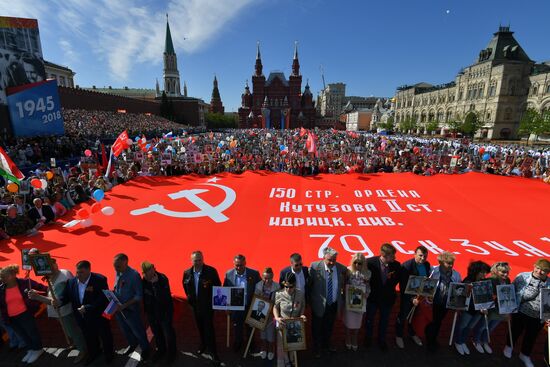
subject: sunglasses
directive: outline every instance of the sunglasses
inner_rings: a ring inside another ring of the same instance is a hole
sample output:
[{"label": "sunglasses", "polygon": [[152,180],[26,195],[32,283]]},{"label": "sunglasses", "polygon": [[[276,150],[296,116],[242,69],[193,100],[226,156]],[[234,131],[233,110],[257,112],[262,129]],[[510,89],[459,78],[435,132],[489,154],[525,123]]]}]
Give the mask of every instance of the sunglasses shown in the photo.
[{"label": "sunglasses", "polygon": [[357,261],[353,263],[356,265],[361,265],[364,263],[360,262],[357,262]]}]

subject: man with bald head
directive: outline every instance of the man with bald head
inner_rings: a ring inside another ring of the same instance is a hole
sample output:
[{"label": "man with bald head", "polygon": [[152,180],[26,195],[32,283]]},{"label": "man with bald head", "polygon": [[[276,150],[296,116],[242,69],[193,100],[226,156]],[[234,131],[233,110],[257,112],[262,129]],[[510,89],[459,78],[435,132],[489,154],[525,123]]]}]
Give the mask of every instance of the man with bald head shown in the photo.
[{"label": "man with bald head", "polygon": [[29,210],[28,214],[29,218],[33,221],[36,229],[37,229],[43,225],[47,224],[54,221],[55,215],[52,208],[48,205],[44,205],[41,198],[35,198],[33,201],[34,206]]}]

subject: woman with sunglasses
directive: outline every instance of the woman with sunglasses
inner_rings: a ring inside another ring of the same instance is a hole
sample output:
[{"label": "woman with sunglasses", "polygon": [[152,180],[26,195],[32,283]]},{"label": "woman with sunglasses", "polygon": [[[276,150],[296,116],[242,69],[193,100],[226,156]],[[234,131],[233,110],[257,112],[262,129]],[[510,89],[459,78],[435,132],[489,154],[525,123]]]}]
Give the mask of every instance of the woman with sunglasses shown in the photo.
[{"label": "woman with sunglasses", "polygon": [[[479,322],[474,329],[473,336],[473,344],[478,352],[483,353],[492,354],[492,349],[488,342],[489,338],[488,337],[501,321],[509,320],[510,315],[501,315],[499,312],[499,306],[498,302],[495,302],[496,306],[488,311],[488,325],[486,326],[484,322]],[[505,285],[511,283],[509,276],[511,268],[507,262],[496,262],[491,268],[491,274],[488,280],[491,280],[493,288],[493,294],[497,294],[496,290],[498,285]]]},{"label": "woman with sunglasses", "polygon": [[300,290],[296,289],[296,277],[294,273],[287,273],[284,280],[281,282],[284,288],[275,294],[275,303],[273,309],[274,318],[278,329],[277,336],[277,367],[284,367],[291,364],[288,354],[283,351],[282,328],[284,325],[286,319],[299,317],[306,321],[306,318],[304,314],[305,306],[305,299],[304,295]]},{"label": "woman with sunglasses", "polygon": [[[358,332],[362,325],[363,316],[366,310],[366,301],[370,291],[370,287],[369,283],[371,276],[371,272],[367,267],[364,255],[360,253],[355,253],[352,258],[350,266],[348,268],[348,274],[346,284],[346,289],[349,287],[364,287],[365,291],[361,298],[355,301],[362,303],[362,307],[357,310],[350,310],[346,307],[343,317],[346,332],[345,341],[347,350],[357,351],[358,347],[357,340]],[[351,300],[347,299],[352,295],[348,295],[346,291],[346,302],[355,302],[353,298]]]}]

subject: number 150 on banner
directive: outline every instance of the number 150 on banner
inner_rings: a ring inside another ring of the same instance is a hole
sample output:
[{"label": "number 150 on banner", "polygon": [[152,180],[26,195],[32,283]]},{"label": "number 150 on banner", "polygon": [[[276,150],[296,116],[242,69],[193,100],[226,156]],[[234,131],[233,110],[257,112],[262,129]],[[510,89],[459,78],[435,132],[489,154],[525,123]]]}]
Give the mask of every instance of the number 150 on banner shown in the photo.
[{"label": "number 150 on banner", "polygon": [[50,80],[42,83],[29,85],[29,88],[25,88],[15,93],[8,95],[8,102],[13,130],[16,136],[56,135],[60,135],[64,134],[63,120],[57,87],[56,80]]}]

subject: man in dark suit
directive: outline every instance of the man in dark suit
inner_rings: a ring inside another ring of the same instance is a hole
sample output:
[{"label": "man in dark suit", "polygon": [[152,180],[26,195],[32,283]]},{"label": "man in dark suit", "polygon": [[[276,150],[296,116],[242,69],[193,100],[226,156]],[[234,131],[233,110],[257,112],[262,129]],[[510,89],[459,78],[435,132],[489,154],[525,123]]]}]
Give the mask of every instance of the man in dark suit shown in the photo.
[{"label": "man in dark suit", "polygon": [[84,260],[77,263],[76,268],[76,277],[69,280],[60,299],[60,303],[72,303],[73,311],[78,323],[82,330],[87,343],[88,353],[88,357],[85,363],[87,365],[91,363],[99,354],[100,350],[100,338],[106,363],[110,363],[114,357],[113,338],[111,332],[109,321],[105,318],[102,315],[108,303],[103,291],[108,289],[107,278],[103,275],[91,272],[91,265],[89,261]]},{"label": "man in dark suit", "polygon": [[399,282],[400,267],[400,263],[395,260],[396,249],[393,245],[385,243],[381,247],[381,255],[367,259],[367,266],[372,274],[370,282],[371,292],[367,300],[365,344],[368,348],[372,342],[374,319],[378,310],[380,314],[378,329],[378,342],[380,347],[383,351],[387,350],[386,335],[389,317],[393,305],[396,299],[396,293],[395,288]]},{"label": "man in dark suit", "polygon": [[[245,289],[245,311],[233,311],[231,315],[235,336],[233,349],[237,353],[241,348],[244,337],[243,332],[244,322],[255,290],[255,286],[261,279],[258,271],[250,268],[246,268],[246,259],[244,255],[239,254],[234,257],[234,268],[226,272],[223,287],[240,287]],[[249,335],[251,331],[251,327],[246,325],[247,335]]]},{"label": "man in dark suit", "polygon": [[422,341],[415,333],[412,324],[408,323],[407,318],[413,306],[417,305],[418,301],[416,297],[412,295],[405,294],[406,287],[410,276],[420,276],[429,277],[431,272],[431,264],[427,261],[428,253],[427,247],[422,246],[418,246],[415,251],[414,258],[406,261],[401,265],[399,281],[400,289],[400,310],[395,323],[396,344],[400,349],[404,348],[403,333],[405,323],[407,323],[408,333],[415,343],[420,346],[422,345]]},{"label": "man in dark suit", "polygon": [[280,278],[279,282],[282,286],[282,282],[285,280],[286,274],[291,272],[295,274],[297,282],[296,283],[296,289],[300,290],[304,294],[308,297],[307,285],[309,280],[309,272],[307,266],[303,266],[302,259],[301,255],[297,253],[293,253],[290,257],[290,261],[291,265],[282,269],[280,273]]},{"label": "man in dark suit", "polygon": [[55,221],[55,215],[52,208],[48,205],[43,205],[41,198],[35,198],[33,201],[34,207],[31,208],[28,213],[28,217],[32,220],[34,224],[37,229],[36,225],[40,224],[40,226]]},{"label": "man in dark suit", "polygon": [[203,254],[199,251],[196,251],[191,254],[191,259],[193,266],[185,271],[183,277],[183,286],[190,306],[191,306],[195,320],[200,336],[200,344],[198,352],[199,355],[208,349],[214,361],[219,363],[215,340],[215,331],[213,323],[212,294],[212,286],[221,286],[221,282],[217,270],[209,265],[204,264]]}]

